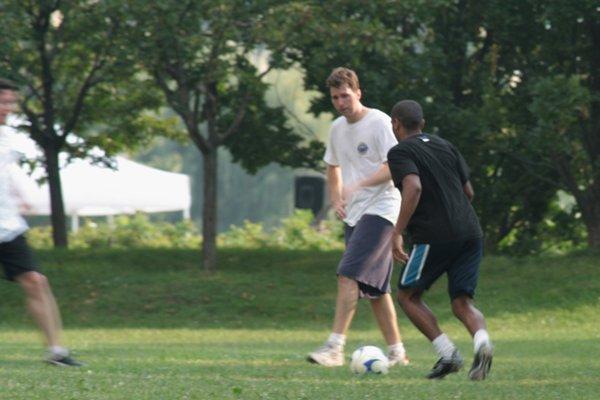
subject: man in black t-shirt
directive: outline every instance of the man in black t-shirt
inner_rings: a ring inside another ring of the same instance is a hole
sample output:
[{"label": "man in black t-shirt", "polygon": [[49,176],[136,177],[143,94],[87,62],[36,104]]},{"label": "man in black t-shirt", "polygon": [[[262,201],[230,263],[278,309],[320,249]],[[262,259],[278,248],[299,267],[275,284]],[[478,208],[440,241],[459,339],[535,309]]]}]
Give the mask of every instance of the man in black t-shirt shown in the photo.
[{"label": "man in black t-shirt", "polygon": [[[474,194],[469,179],[468,167],[460,153],[447,140],[420,132],[424,124],[422,109],[419,104],[409,99],[395,104],[391,115],[394,132],[400,143],[388,152],[388,163],[394,183],[402,193],[402,203],[393,238],[393,251],[395,258],[406,262],[399,284],[399,301],[406,314],[420,331],[431,340],[440,358],[427,378],[441,378],[450,373],[458,371],[462,366],[462,360],[456,347],[440,329],[434,315],[422,300],[422,294],[445,272],[448,276],[448,286],[453,312],[474,337],[475,357],[469,376],[473,380],[485,379],[492,362],[492,349],[483,314],[474,307],[473,300],[483,248],[482,232],[475,211],[470,203]],[[406,229],[410,233],[414,246],[409,258],[404,251],[402,233]]]},{"label": "man in black t-shirt", "polygon": [[[463,361],[455,345],[440,329],[434,315],[421,298],[423,294],[444,272],[448,275],[448,287],[453,312],[473,336],[475,356],[469,375],[471,380],[481,380],[486,378],[492,362],[492,347],[483,314],[474,306],[473,301],[483,249],[482,233],[477,216],[470,202],[474,194],[469,178],[468,166],[462,156],[451,143],[437,136],[422,133],[424,122],[421,106],[413,100],[403,100],[395,105],[391,114],[393,129],[399,143],[388,152],[388,171],[381,171],[344,191],[351,192],[362,186],[371,186],[391,177],[402,195],[401,208],[393,235],[393,254],[395,259],[406,263],[398,284],[399,291],[398,300],[405,313],[413,323],[432,343],[440,358],[427,377],[431,379],[440,379],[450,373],[456,372],[463,366]],[[414,245],[409,257],[403,249],[403,233],[406,229],[409,233]]]}]

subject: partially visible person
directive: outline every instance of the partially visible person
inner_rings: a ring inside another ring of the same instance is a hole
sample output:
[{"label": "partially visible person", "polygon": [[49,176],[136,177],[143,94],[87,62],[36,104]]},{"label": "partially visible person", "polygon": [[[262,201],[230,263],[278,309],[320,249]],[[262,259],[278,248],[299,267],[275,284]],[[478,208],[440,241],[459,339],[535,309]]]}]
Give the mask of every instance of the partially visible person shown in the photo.
[{"label": "partially visible person", "polygon": [[400,197],[389,178],[376,187],[357,191],[352,197],[344,197],[342,191],[343,183],[351,184],[380,170],[384,167],[388,150],[397,143],[392,132],[389,116],[378,110],[365,107],[361,102],[361,92],[356,72],[346,68],[335,68],[326,81],[334,108],[341,115],[333,123],[330,134],[330,138],[324,158],[327,165],[328,186],[331,202],[338,217],[344,221],[346,249],[337,268],[337,297],[332,331],[324,345],[308,355],[308,361],[330,367],[343,365],[346,335],[356,310],[359,298],[368,298],[380,329],[388,345],[388,356],[391,365],[409,363],[400,335],[395,308],[390,293],[390,282],[393,264],[391,252],[391,238],[394,222],[399,209]]},{"label": "partially visible person", "polygon": [[[45,361],[51,364],[62,366],[78,366],[82,365],[71,357],[68,349],[61,345],[60,338],[62,327],[60,314],[54,297],[47,279],[36,267],[31,252],[24,235],[28,228],[26,222],[20,215],[20,208],[27,207],[11,178],[11,170],[17,166],[18,154],[2,140],[0,129],[0,262],[3,267],[6,280],[17,282],[24,291],[28,310],[44,335],[48,349],[48,355]],[[16,110],[17,102],[17,86],[9,81],[0,78],[0,126],[5,125],[8,115]]]},{"label": "partially visible person", "polygon": [[[395,227],[393,239],[393,258],[406,263],[400,276],[398,300],[403,310],[416,327],[431,341],[440,358],[427,376],[431,379],[440,379],[461,369],[464,364],[456,346],[440,328],[434,315],[422,299],[424,293],[444,272],[448,277],[448,289],[453,313],[464,325],[472,336],[474,343],[474,358],[468,377],[473,380],[482,380],[487,377],[492,363],[493,349],[483,314],[476,308],[473,301],[483,252],[483,234],[476,214],[471,204],[474,194],[469,178],[469,170],[463,156],[451,143],[437,136],[423,133],[424,122],[422,108],[416,101],[402,100],[394,106],[391,114],[393,130],[400,143],[388,152],[389,170],[365,179],[349,190],[376,184],[391,177],[402,195],[401,209]],[[409,232],[414,245],[409,257],[403,248],[403,234],[405,230]]]}]

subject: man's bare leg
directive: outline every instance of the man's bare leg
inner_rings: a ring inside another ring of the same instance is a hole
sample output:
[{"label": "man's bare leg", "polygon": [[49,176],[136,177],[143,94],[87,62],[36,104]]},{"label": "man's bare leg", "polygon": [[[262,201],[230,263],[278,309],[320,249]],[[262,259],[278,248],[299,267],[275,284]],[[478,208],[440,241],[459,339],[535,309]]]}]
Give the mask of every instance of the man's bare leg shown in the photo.
[{"label": "man's bare leg", "polygon": [[406,365],[410,362],[406,356],[404,347],[399,330],[396,312],[391,295],[386,293],[386,294],[376,299],[372,299],[370,302],[379,327],[388,345],[388,354],[392,365],[399,363]]},{"label": "man's bare leg", "polygon": [[60,346],[60,336],[62,328],[62,323],[56,302],[46,277],[38,272],[33,271],[22,274],[16,277],[16,281],[20,284],[25,293],[27,307],[34,320],[43,332],[46,342],[49,347],[56,346]]},{"label": "man's bare leg", "polygon": [[46,361],[54,365],[76,367],[83,365],[70,357],[69,350],[60,345],[60,336],[62,332],[62,323],[59,310],[47,279],[43,274],[35,271],[31,271],[19,275],[15,279],[21,286],[25,292],[27,308],[35,321],[42,331],[44,336],[50,353]]},{"label": "man's bare leg", "polygon": [[354,280],[340,275],[338,278],[338,288],[336,302],[336,306],[332,331],[325,345],[308,355],[308,361],[325,366],[333,367],[343,365],[344,361],[343,350],[345,343],[346,335],[356,310],[359,294],[358,283]]},{"label": "man's bare leg", "polygon": [[359,290],[357,282],[353,279],[342,276],[338,276],[338,289],[336,301],[336,306],[333,325],[332,332],[341,335],[345,335],[349,328],[355,313],[359,296]]},{"label": "man's bare leg", "polygon": [[418,289],[405,289],[399,291],[398,296],[399,303],[407,316],[418,329],[431,341],[434,348],[440,358],[431,371],[426,377],[430,379],[440,379],[450,373],[456,372],[462,368],[463,361],[455,345],[446,334],[441,331],[436,318],[432,312],[422,299],[423,290]]},{"label": "man's bare leg", "polygon": [[417,328],[431,341],[438,337],[442,332],[438,325],[436,317],[422,299],[422,291],[409,289],[407,290],[400,290],[398,294],[398,300],[401,307],[406,315]]},{"label": "man's bare leg", "polygon": [[452,301],[452,309],[454,314],[464,325],[473,337],[475,354],[473,363],[468,377],[473,380],[481,380],[486,379],[491,367],[493,355],[493,348],[487,330],[485,319],[483,315],[475,306],[472,299],[468,296],[465,295],[456,297]]},{"label": "man's bare leg", "polygon": [[395,309],[390,294],[386,294],[376,299],[372,299],[370,302],[379,327],[388,345],[392,345],[401,341],[397,320],[396,310]]}]

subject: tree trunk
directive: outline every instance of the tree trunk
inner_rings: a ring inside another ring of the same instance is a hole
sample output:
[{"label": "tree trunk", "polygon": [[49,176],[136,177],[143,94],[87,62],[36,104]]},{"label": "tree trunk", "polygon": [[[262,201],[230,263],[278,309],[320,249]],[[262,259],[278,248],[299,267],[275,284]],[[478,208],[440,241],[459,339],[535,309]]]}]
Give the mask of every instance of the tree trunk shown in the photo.
[{"label": "tree trunk", "polygon": [[590,223],[586,223],[588,235],[588,244],[589,248],[596,250],[600,250],[600,218],[595,221],[590,221]]},{"label": "tree trunk", "polygon": [[203,183],[203,208],[202,231],[203,238],[202,253],[203,264],[205,271],[212,272],[216,270],[217,265],[216,248],[217,188],[217,148],[215,148],[203,153],[203,172],[204,176]]},{"label": "tree trunk", "polygon": [[587,229],[588,239],[588,245],[590,249],[600,250],[600,201],[595,197],[590,194],[595,192],[590,187],[587,192],[587,196],[575,196],[578,202],[582,211],[582,217]]},{"label": "tree trunk", "polygon": [[50,145],[49,148],[44,148],[46,170],[50,192],[51,217],[53,241],[54,247],[68,247],[65,212],[60,174],[59,161],[59,152]]}]

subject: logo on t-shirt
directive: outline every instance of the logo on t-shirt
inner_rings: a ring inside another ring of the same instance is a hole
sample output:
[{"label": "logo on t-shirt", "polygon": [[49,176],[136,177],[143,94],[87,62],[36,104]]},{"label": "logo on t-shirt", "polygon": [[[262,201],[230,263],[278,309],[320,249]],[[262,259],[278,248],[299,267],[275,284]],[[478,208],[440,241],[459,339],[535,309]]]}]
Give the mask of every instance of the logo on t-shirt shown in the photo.
[{"label": "logo on t-shirt", "polygon": [[367,144],[363,142],[362,142],[358,144],[357,149],[358,153],[362,155],[366,154],[368,150],[369,149]]}]

